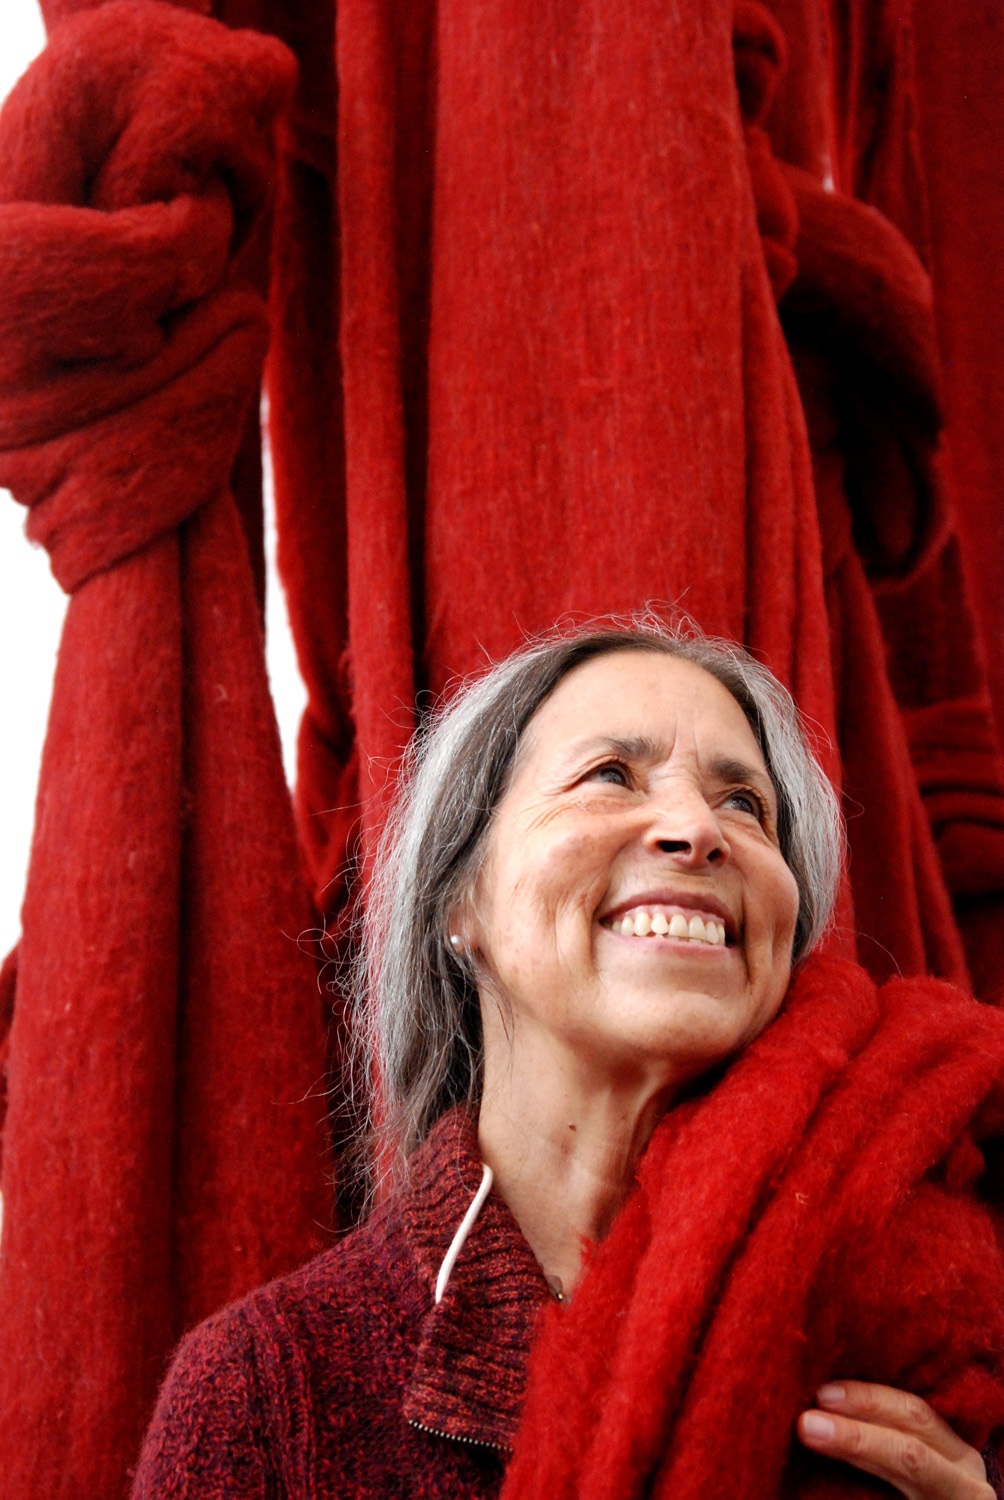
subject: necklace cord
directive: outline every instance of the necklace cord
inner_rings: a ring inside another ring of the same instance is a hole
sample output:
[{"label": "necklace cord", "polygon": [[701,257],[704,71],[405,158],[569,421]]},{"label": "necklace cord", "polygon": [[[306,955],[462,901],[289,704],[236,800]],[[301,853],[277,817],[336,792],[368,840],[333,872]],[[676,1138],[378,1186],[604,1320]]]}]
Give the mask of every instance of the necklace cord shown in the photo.
[{"label": "necklace cord", "polygon": [[435,1304],[440,1304],[455,1263],[489,1193],[493,1180],[493,1174],[491,1169],[486,1163],[483,1167],[482,1181],[447,1251],[439,1270],[435,1290]]}]

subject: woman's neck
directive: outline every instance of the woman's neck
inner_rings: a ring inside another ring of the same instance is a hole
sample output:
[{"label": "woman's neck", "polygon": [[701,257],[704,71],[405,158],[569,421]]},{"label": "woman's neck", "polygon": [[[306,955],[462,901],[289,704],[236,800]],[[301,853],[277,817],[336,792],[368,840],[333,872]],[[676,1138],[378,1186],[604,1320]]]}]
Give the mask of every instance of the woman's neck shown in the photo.
[{"label": "woman's neck", "polygon": [[636,1083],[598,1089],[558,1059],[550,1059],[551,1066],[538,1054],[531,1069],[509,1065],[498,1079],[486,1076],[479,1119],[479,1143],[483,1159],[493,1170],[496,1188],[507,1203],[547,1277],[557,1278],[566,1297],[574,1289],[582,1270],[583,1242],[600,1243],[633,1186],[637,1164],[665,1104],[665,1093]]}]

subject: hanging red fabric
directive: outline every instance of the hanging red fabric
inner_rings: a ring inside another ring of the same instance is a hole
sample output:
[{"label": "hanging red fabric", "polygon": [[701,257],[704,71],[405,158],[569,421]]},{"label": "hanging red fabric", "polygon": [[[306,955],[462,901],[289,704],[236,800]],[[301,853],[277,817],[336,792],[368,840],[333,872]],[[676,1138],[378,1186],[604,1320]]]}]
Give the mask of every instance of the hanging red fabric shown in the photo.
[{"label": "hanging red fabric", "polygon": [[[301,59],[301,96],[285,139],[271,374],[283,565],[311,696],[300,745],[299,824],[320,901],[336,925],[349,885],[354,807],[385,787],[412,722],[412,703],[562,617],[682,606],[706,628],[745,639],[793,688],[848,791],[855,912],[842,911],[841,936],[875,974],[934,971],[996,998],[1004,981],[1004,944],[993,919],[1004,883],[1004,781],[972,610],[958,558],[951,488],[941,450],[938,363],[929,278],[902,229],[827,178],[831,167],[858,185],[852,158],[834,160],[827,63],[838,33],[867,54],[854,20],[804,0],[776,4],[790,41],[764,5],[708,3],[676,21],[660,5],[633,7],[629,26],[601,0],[558,6],[528,29],[510,0],[477,11],[448,1],[345,0],[334,38],[324,6],[272,19]],[[910,115],[909,57],[897,55],[890,98],[847,97],[843,124],[863,159],[903,163],[905,197],[921,179]],[[337,46],[338,92],[333,99],[328,46]],[[962,742],[960,720],[980,728]]]},{"label": "hanging red fabric", "polygon": [[[338,8],[338,117],[317,105],[323,90],[323,13],[311,9],[312,31],[274,23],[300,52],[303,102],[290,129],[274,285],[273,427],[288,582],[312,695],[302,747],[299,821],[328,910],[338,911],[345,825],[325,812],[384,781],[411,727],[411,703],[559,619],[678,603],[710,629],[748,639],[793,687],[816,724],[832,724],[832,699],[818,531],[802,417],[764,263],[736,95],[730,7],[708,4],[676,24],[661,5],[633,7],[630,25],[605,4],[558,6],[529,28],[506,2],[473,15],[465,5],[351,0]],[[340,409],[318,410],[316,391],[298,369],[340,369]],[[322,451],[338,461],[330,425],[343,415],[344,467],[324,470]],[[346,626],[329,630],[332,593],[347,600]],[[321,161],[329,130],[337,140],[337,180]],[[314,304],[332,308],[330,320],[306,316]],[[311,552],[306,537],[324,535],[324,552]]]},{"label": "hanging red fabric", "polygon": [[265,352],[266,325],[261,297],[241,276],[269,183],[273,119],[292,86],[291,60],[278,44],[169,7],[125,0],[66,21],[7,105],[0,126],[0,478],[29,509],[28,536],[46,547],[69,600],[44,757],[7,1055],[8,1102],[3,1155],[4,1236],[0,1281],[0,1439],[6,1496],[119,1495],[172,1344],[180,1331],[238,1293],[303,1260],[331,1215],[325,1204],[321,1107],[305,1098],[324,1073],[322,1012],[313,967],[296,943],[310,922],[268,690],[252,567],[227,482]]}]

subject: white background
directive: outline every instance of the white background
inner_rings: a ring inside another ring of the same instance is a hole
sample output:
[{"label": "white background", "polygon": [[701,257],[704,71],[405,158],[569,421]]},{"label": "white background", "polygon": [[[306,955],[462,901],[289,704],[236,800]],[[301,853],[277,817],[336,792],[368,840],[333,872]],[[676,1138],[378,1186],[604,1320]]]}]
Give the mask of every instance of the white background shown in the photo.
[{"label": "white background", "polygon": [[[20,930],[19,914],[27,866],[35,791],[59,637],[66,601],[50,573],[46,554],[29,546],[23,535],[24,509],[0,489],[0,704],[3,717],[0,729],[0,959],[16,941]],[[282,732],[287,771],[291,775],[293,738],[304,698],[292,651],[281,595],[275,581],[272,530],[269,524],[269,668]],[[36,0],[2,0],[0,19],[0,97],[4,99],[19,76],[44,45],[45,35]]]}]

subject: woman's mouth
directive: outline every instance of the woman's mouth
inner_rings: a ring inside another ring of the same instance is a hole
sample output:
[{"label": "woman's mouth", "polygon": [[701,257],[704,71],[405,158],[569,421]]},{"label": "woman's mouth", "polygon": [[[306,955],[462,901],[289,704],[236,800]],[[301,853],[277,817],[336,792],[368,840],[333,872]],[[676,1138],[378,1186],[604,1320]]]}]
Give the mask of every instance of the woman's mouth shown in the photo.
[{"label": "woman's mouth", "polygon": [[713,947],[726,945],[726,927],[721,920],[710,914],[689,913],[678,910],[670,911],[661,907],[640,906],[612,919],[604,919],[603,924],[610,930],[623,936],[641,939],[664,937]]}]

